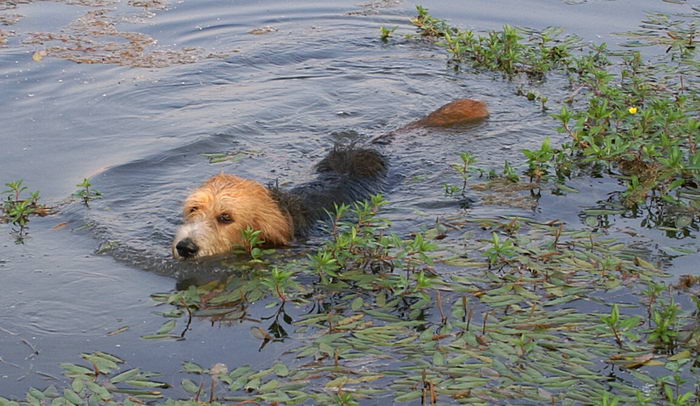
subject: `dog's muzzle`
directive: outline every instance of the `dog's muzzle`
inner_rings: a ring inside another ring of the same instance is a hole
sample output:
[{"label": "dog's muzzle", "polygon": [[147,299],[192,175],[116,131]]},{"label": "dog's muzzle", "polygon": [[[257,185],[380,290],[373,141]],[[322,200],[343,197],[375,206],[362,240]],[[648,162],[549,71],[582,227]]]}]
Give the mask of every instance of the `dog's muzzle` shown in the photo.
[{"label": "dog's muzzle", "polygon": [[175,248],[179,256],[186,259],[191,258],[196,256],[199,249],[198,245],[190,238],[184,238],[176,244]]}]

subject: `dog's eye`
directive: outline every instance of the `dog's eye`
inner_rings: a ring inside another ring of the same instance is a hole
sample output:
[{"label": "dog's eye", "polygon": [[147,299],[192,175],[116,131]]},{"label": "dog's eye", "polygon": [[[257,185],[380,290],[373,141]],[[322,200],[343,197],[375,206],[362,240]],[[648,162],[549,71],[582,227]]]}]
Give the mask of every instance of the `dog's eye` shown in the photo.
[{"label": "dog's eye", "polygon": [[217,217],[217,221],[221,224],[229,224],[233,222],[234,220],[230,214],[228,213],[223,213],[218,216]]},{"label": "dog's eye", "polygon": [[193,206],[187,209],[187,213],[190,214],[194,213],[199,210],[199,207],[195,206]]}]

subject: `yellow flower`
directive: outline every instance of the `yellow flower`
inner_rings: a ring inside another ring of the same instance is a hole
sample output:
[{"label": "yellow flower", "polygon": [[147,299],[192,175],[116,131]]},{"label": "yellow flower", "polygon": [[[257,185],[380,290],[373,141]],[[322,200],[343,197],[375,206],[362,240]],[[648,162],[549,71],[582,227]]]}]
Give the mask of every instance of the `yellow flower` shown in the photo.
[{"label": "yellow flower", "polygon": [[638,108],[636,107],[630,107],[628,110],[629,113],[635,115],[633,114],[637,114],[638,110]]}]

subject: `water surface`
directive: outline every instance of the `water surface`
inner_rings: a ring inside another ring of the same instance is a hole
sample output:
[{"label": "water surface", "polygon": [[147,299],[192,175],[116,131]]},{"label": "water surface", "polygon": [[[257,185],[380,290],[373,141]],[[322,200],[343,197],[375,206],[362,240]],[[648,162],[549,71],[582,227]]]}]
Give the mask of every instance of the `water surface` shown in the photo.
[{"label": "water surface", "polygon": [[[164,373],[165,381],[177,382],[180,362],[268,365],[295,342],[293,338],[256,352],[260,342],[249,334],[253,322],[225,326],[196,320],[184,341],[161,342],[141,340],[140,336],[153,333],[162,322],[148,295],[173,289],[178,278],[198,270],[171,260],[169,242],[179,221],[180,201],[205,178],[222,170],[261,181],[290,185],[309,180],[312,167],[337,140],[363,140],[408,123],[456,97],[476,97],[489,103],[492,117],[484,123],[464,128],[415,133],[397,139],[383,150],[391,157],[394,183],[387,197],[393,204],[387,211],[398,232],[407,232],[440,217],[460,212],[459,204],[442,193],[441,183],[457,178],[449,166],[463,150],[477,155],[481,167],[501,168],[504,160],[517,160],[520,148],[536,148],[555,128],[553,120],[524,98],[514,96],[514,85],[491,75],[451,70],[441,49],[401,38],[413,30],[408,21],[416,5],[403,1],[379,1],[361,5],[351,1],[175,1],[162,9],[137,9],[123,2],[108,2],[106,9],[58,2],[0,3],[0,13],[24,16],[18,23],[0,29],[14,33],[0,49],[1,182],[23,179],[30,191],[41,190],[42,200],[59,207],[57,215],[31,220],[27,241],[17,245],[8,225],[0,225],[0,277],[2,281],[0,328],[0,394],[19,397],[31,386],[44,387],[60,376],[59,362],[77,361],[80,353],[100,350],[113,353],[132,365]],[[504,24],[534,27],[561,26],[589,41],[617,40],[611,33],[635,28],[647,10],[674,11],[679,6],[655,0],[566,2],[512,0],[495,2],[453,0],[421,2],[434,15],[474,30],[498,29]],[[559,219],[583,228],[580,208],[594,206],[619,187],[610,180],[580,179],[571,184],[583,192],[565,199],[546,194],[535,210],[474,204],[469,213],[473,216],[520,215]],[[119,30],[106,37],[92,38],[100,52],[55,50],[35,61],[36,52],[87,38],[79,20]],[[87,176],[105,196],[88,207],[68,199]],[[655,230],[642,239],[649,250],[691,243],[668,239]],[[142,53],[124,45],[131,38],[126,32],[136,32],[157,42]],[[65,42],[36,42],[37,32],[64,33]],[[385,44],[379,40],[379,26],[398,26],[394,39]],[[612,231],[640,227],[637,219],[617,219]],[[689,257],[678,259],[672,272],[682,273],[691,267]],[[206,154],[229,154],[231,159],[211,164]],[[554,81],[550,89],[554,97],[563,97],[567,92]],[[261,307],[250,310],[259,319],[275,312]],[[128,326],[123,334],[108,334]]]}]

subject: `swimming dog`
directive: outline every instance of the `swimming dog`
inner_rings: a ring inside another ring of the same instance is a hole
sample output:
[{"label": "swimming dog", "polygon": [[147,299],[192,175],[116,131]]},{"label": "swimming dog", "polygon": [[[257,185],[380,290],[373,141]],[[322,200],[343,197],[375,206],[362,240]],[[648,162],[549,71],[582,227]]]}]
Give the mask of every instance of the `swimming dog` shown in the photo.
[{"label": "swimming dog", "polygon": [[[387,159],[375,148],[347,147],[335,147],[315,167],[316,176],[314,180],[285,191],[275,186],[267,186],[255,181],[223,173],[210,178],[186,198],[183,209],[184,223],[177,231],[172,246],[173,257],[180,259],[199,258],[227,253],[244,244],[243,231],[249,227],[260,231],[259,237],[269,246],[283,246],[289,244],[293,239],[307,235],[315,223],[337,204],[347,204],[365,199],[382,189],[387,171]],[[445,105],[423,118],[398,129],[371,139],[372,144],[401,132],[417,128],[444,127],[452,126],[486,118],[489,112],[484,102],[471,99],[459,99]]]}]

